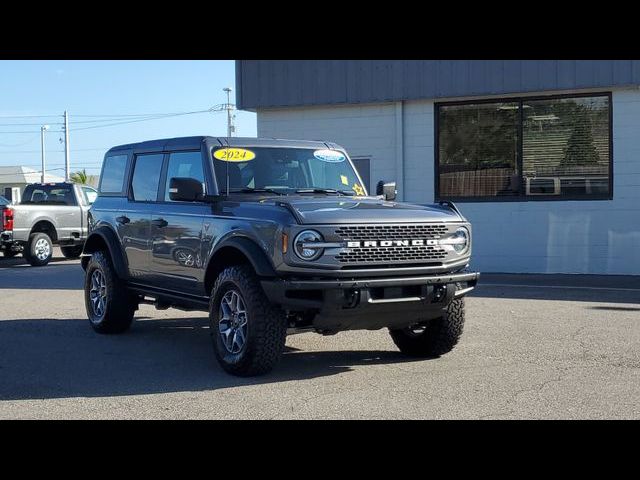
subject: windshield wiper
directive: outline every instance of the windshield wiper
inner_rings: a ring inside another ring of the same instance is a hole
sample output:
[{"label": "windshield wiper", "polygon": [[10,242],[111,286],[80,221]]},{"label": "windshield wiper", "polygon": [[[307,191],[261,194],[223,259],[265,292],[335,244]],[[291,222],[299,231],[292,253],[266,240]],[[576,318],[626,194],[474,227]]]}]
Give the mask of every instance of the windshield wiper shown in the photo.
[{"label": "windshield wiper", "polygon": [[232,189],[229,191],[233,192],[238,193],[270,193],[278,195],[288,195],[285,193],[281,192],[274,189],[266,188],[258,188],[247,187],[238,189]]},{"label": "windshield wiper", "polygon": [[297,188],[296,193],[320,193],[335,194],[340,195],[340,194],[344,195],[344,193],[335,189],[326,188],[310,187],[308,188],[304,188],[298,189]]}]

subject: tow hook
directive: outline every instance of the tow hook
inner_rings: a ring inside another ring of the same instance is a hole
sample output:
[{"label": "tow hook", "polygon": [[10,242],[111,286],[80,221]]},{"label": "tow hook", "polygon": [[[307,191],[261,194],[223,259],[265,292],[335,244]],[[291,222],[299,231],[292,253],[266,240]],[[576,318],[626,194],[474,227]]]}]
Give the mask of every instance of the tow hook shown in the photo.
[{"label": "tow hook", "polygon": [[446,297],[447,291],[447,285],[437,285],[434,287],[433,294],[433,303],[440,303]]},{"label": "tow hook", "polygon": [[352,289],[350,290],[346,290],[345,293],[346,304],[342,307],[348,309],[355,308],[360,301],[360,289]]}]

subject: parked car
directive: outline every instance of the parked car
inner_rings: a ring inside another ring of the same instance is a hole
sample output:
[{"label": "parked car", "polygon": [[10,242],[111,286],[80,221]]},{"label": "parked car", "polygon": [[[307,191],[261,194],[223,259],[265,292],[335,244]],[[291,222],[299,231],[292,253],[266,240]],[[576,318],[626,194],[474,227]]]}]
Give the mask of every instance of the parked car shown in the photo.
[{"label": "parked car", "polygon": [[451,202],[425,206],[396,202],[396,184],[381,182],[377,196],[370,196],[344,148],[332,143],[246,138],[188,137],[118,146],[108,151],[102,166],[100,194],[89,213],[90,232],[81,263],[85,270],[85,303],[90,325],[99,333],[122,333],[129,328],[140,303],[208,312],[214,352],[221,366],[229,373],[243,376],[261,374],[271,370],[284,350],[286,333],[310,331],[328,335],[347,330],[388,328],[394,342],[403,353],[414,356],[437,356],[449,352],[457,343],[464,325],[464,296],[475,287],[479,274],[468,270],[471,252],[471,225]]},{"label": "parked car", "polygon": [[21,252],[27,261],[34,266],[46,265],[52,258],[54,244],[60,245],[63,255],[67,258],[79,258],[88,233],[87,214],[89,208],[97,196],[97,191],[89,186],[70,183],[50,183],[48,184],[31,184],[25,188],[20,204],[5,207],[2,213],[2,231],[0,235],[0,244],[5,256],[9,257]]},{"label": "parked car", "polygon": [[[5,223],[5,216],[4,212],[8,205],[10,204],[9,200],[2,196],[0,196],[0,221],[2,222],[0,225],[0,234],[1,236]],[[4,257],[9,258],[13,257],[15,254],[11,249],[5,249],[1,241],[0,242],[0,251],[2,252]]]}]

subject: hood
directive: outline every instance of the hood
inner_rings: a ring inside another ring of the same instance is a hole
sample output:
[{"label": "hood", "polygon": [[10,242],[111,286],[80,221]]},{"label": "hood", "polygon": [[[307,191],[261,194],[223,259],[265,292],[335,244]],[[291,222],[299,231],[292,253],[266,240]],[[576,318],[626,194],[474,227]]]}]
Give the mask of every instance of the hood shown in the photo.
[{"label": "hood", "polygon": [[277,203],[289,209],[297,218],[301,224],[337,224],[372,223],[411,223],[458,221],[465,220],[447,206],[435,205],[428,206],[384,200],[369,197],[363,198],[339,197],[286,197],[278,198]]}]

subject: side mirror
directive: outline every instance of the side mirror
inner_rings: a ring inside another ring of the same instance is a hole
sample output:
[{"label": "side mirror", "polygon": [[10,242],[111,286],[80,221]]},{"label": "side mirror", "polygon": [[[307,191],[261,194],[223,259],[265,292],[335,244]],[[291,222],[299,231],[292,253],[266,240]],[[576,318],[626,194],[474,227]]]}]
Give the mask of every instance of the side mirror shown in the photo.
[{"label": "side mirror", "polygon": [[376,195],[383,196],[384,200],[390,201],[395,200],[397,195],[396,182],[390,182],[386,183],[382,180],[378,182],[376,190]]},{"label": "side mirror", "polygon": [[169,185],[169,198],[173,201],[183,201],[192,202],[202,200],[204,195],[203,185],[199,180],[191,178],[175,177],[171,177]]}]

